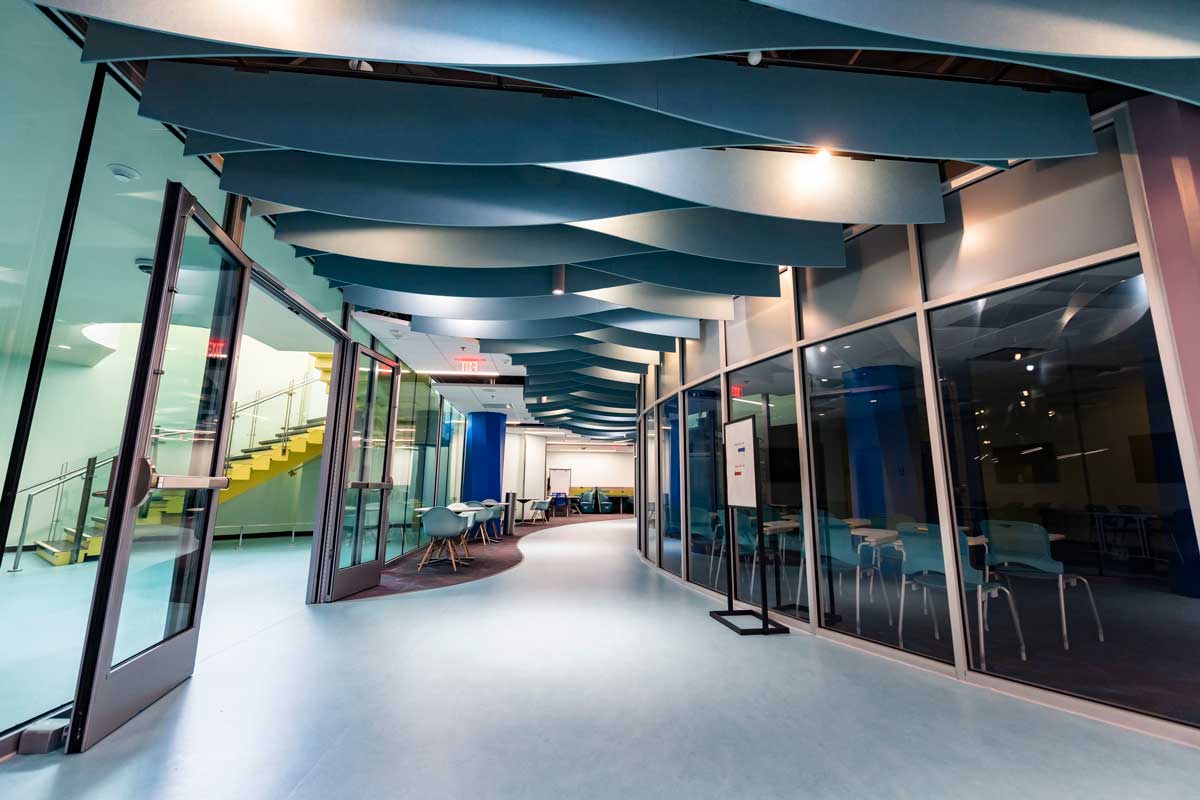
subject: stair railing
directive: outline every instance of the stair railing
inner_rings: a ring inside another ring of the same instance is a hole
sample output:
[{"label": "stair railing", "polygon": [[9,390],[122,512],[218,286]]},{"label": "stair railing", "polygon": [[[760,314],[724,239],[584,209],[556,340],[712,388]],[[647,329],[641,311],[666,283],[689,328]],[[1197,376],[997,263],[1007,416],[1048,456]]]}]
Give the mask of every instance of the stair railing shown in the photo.
[{"label": "stair railing", "polygon": [[[8,572],[21,572],[20,564],[28,532],[35,498],[47,492],[56,490],[61,491],[66,484],[77,479],[83,480],[79,511],[77,516],[76,535],[73,543],[70,563],[76,563],[83,538],[83,531],[86,524],[91,498],[94,494],[98,496],[106,493],[92,491],[95,476],[98,469],[112,463],[116,455],[100,459],[95,456],[89,458],[84,466],[73,470],[65,471],[59,475],[34,484],[20,491],[26,494],[26,500],[21,527],[13,563]],[[58,526],[57,503],[56,511],[50,524],[51,532]]]},{"label": "stair railing", "polygon": [[[301,396],[299,406],[295,402],[295,396],[303,389],[315,383],[323,382],[318,375],[298,381],[290,380],[287,386],[264,395],[257,393],[254,400],[241,404],[234,403],[232,410],[230,424],[232,430],[238,417],[252,411],[262,405],[278,398],[286,396],[286,402],[282,428],[284,438],[283,447],[285,454],[287,450],[287,440],[294,428],[291,422],[291,416],[294,407],[302,412],[305,405]],[[253,448],[257,440],[257,415],[252,415],[249,428],[246,448]],[[229,459],[235,452],[231,446],[225,467],[229,466]]]}]

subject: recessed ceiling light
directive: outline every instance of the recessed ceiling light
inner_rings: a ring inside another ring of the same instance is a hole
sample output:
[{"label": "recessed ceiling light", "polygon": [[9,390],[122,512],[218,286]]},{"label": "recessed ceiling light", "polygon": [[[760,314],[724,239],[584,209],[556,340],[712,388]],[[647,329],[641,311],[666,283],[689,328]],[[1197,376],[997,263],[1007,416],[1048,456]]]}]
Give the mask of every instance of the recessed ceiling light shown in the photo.
[{"label": "recessed ceiling light", "polygon": [[107,166],[114,179],[122,183],[126,183],[138,180],[142,177],[141,173],[136,169],[127,165],[116,163],[110,163]]},{"label": "recessed ceiling light", "polygon": [[59,344],[55,346],[59,349],[66,350],[72,350],[71,346],[63,344]]}]

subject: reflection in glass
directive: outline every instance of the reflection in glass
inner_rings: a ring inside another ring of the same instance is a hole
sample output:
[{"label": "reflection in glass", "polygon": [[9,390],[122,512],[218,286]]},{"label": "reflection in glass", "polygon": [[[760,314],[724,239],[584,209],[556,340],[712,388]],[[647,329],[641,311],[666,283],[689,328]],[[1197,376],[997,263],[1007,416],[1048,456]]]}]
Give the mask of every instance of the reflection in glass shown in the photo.
[{"label": "reflection in glass", "polygon": [[414,469],[417,449],[414,442],[417,394],[423,390],[427,396],[427,388],[418,382],[418,376],[411,370],[401,365],[396,415],[394,430],[393,453],[390,472],[393,486],[389,499],[389,523],[385,547],[385,559],[390,560],[407,552],[414,515],[415,501],[420,490],[414,479],[420,476]]},{"label": "reflection in glass", "polygon": [[[972,663],[976,669],[1193,724],[1200,724],[1200,678],[1193,663],[1200,648],[1200,559],[1140,261],[1131,258],[937,310],[930,315],[946,424],[955,511],[962,531],[959,556],[964,572],[982,572],[1012,588],[1028,658],[1022,661],[1016,628],[1003,607],[979,610],[970,580],[965,583]],[[985,618],[985,639],[979,639],[979,616]]]},{"label": "reflection in glass", "polygon": [[661,566],[677,575],[682,575],[681,466],[679,443],[679,402],[677,397],[671,397],[660,405],[660,427],[659,431],[661,495],[660,511],[661,517]]},{"label": "reflection in glass", "polygon": [[[223,464],[216,463],[218,431],[224,414],[241,271],[193,220],[188,222],[154,403],[152,426],[145,457],[158,475],[209,476],[223,474]],[[215,490],[154,489],[138,504],[113,657],[114,665],[192,626],[209,520],[217,508]]]},{"label": "reflection in glass", "polygon": [[658,443],[656,411],[653,407],[644,415],[644,426],[645,489],[644,494],[645,500],[644,517],[645,545],[644,556],[656,564],[659,560],[658,541]]},{"label": "reflection in glass", "polygon": [[391,398],[393,371],[391,367],[361,353],[359,358],[346,467],[347,483],[339,562],[339,569],[373,561],[377,558],[381,519],[385,498],[383,490],[365,488],[354,484],[383,482],[386,477],[386,449],[391,434],[387,426]]},{"label": "reflection in glass", "polygon": [[818,587],[824,626],[945,661],[953,661],[951,638],[947,625],[948,611],[916,322],[911,317],[806,348],[805,362],[808,385],[818,559]]},{"label": "reflection in glass", "polygon": [[729,417],[732,421],[754,416],[759,449],[757,473],[761,492],[764,553],[758,550],[756,513],[748,509],[735,509],[735,556],[738,567],[735,582],[738,599],[757,604],[761,601],[761,572],[765,566],[769,608],[807,620],[808,602],[804,575],[805,552],[801,520],[802,504],[797,420],[792,352],[729,373]]},{"label": "reflection in glass", "polygon": [[687,466],[688,481],[689,579],[719,591],[725,591],[727,580],[725,560],[725,546],[724,467],[722,455],[723,428],[721,416],[721,386],[718,378],[685,391]]}]

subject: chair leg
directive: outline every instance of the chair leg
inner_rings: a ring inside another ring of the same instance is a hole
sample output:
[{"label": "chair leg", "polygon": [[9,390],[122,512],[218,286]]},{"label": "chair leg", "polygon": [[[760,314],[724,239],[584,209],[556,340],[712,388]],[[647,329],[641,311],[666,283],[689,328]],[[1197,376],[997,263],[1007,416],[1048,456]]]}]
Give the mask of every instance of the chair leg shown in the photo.
[{"label": "chair leg", "polygon": [[906,589],[907,588],[906,577],[902,571],[902,577],[900,591],[900,596],[897,625],[898,639],[898,646],[903,649],[903,632],[904,612]]},{"label": "chair leg", "polygon": [[1069,650],[1069,645],[1067,623],[1065,611],[1064,577],[1060,574],[1057,578],[1058,591],[1060,607],[1060,615],[1062,638],[1062,642],[1064,650]]},{"label": "chair leg", "polygon": [[800,563],[799,570],[797,578],[795,595],[797,608],[799,606],[801,594],[801,589],[805,582],[805,577],[806,559],[802,556]]},{"label": "chair leg", "polygon": [[1014,598],[1010,590],[1001,586],[998,590],[1005,594],[1017,634],[1020,648],[1020,657],[1022,661],[1026,661],[1027,659],[1025,642]]},{"label": "chair leg", "polygon": [[1104,643],[1104,634],[1099,614],[1089,582],[1085,579],[1075,575],[1076,580],[1083,584],[1086,591],[1096,624],[1097,628],[1098,640]]},{"label": "chair leg", "polygon": [[861,611],[860,607],[861,585],[861,565],[856,566],[855,591],[855,609],[856,633],[861,634]]},{"label": "chair leg", "polygon": [[886,591],[886,583],[882,575],[881,567],[876,565],[875,570],[879,572],[879,578],[881,586],[881,592],[887,612],[889,626],[893,626],[893,621],[892,610],[890,604],[890,600]]},{"label": "chair leg", "polygon": [[426,564],[430,559],[432,552],[437,541],[438,540],[430,540],[430,541],[422,558],[418,565],[417,569],[418,573]]},{"label": "chair leg", "polygon": [[463,549],[466,558],[472,558],[471,553],[470,555],[467,539],[467,534],[464,533],[460,540],[460,543]]},{"label": "chair leg", "polygon": [[976,607],[979,635],[979,662],[981,670],[986,670],[986,646],[984,624],[985,626],[984,601],[984,596],[983,585],[978,585],[976,593]]},{"label": "chair leg", "polygon": [[450,561],[451,561],[453,571],[457,573],[457,563],[454,543],[452,539],[447,539],[445,541],[448,548]]},{"label": "chair leg", "polygon": [[940,641],[940,629],[938,617],[936,610],[936,604],[931,601],[929,605],[930,615],[932,618],[934,628],[935,640]]},{"label": "chair leg", "polygon": [[756,546],[752,561],[749,588],[749,592],[752,598],[754,592],[757,573],[758,558],[759,554]]}]

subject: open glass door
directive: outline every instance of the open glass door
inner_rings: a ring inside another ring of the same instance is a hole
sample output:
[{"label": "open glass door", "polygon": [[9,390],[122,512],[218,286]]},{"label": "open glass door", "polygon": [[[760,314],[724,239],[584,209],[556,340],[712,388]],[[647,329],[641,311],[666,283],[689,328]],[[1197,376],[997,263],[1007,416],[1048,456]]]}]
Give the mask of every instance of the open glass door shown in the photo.
[{"label": "open glass door", "polygon": [[385,534],[392,483],[390,477],[397,382],[395,378],[398,365],[393,361],[361,345],[354,345],[352,357],[346,359],[347,367],[354,372],[344,381],[353,399],[349,405],[343,465],[343,496],[341,504],[341,532],[337,545],[328,600],[336,600],[378,584],[384,557]]},{"label": "open glass door", "polygon": [[193,671],[218,491],[229,483],[224,474],[225,436],[239,337],[251,272],[250,262],[182,185],[169,183],[166,192],[128,410],[106,500],[105,544],[99,566],[68,742],[68,752],[82,752],[187,678]]}]

